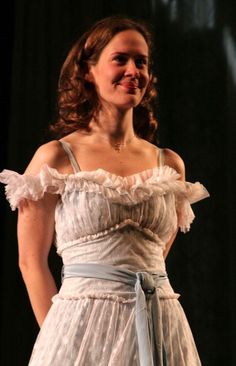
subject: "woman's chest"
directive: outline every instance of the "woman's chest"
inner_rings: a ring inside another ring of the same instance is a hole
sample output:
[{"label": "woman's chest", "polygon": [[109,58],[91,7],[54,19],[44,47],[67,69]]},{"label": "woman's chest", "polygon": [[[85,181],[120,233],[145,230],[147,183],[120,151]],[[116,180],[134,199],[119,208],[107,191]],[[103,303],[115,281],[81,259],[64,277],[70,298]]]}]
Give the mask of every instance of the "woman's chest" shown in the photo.
[{"label": "woman's chest", "polygon": [[77,237],[91,235],[108,230],[117,230],[125,227],[129,225],[142,229],[146,229],[151,231],[156,234],[160,234],[167,231],[169,227],[175,226],[177,222],[175,203],[175,199],[173,194],[168,194],[160,196],[154,193],[150,196],[147,196],[138,202],[138,194],[135,198],[131,196],[129,199],[121,194],[108,197],[99,192],[74,191],[63,195],[61,200],[58,204],[56,210],[56,227],[60,234],[66,234],[70,233]]}]

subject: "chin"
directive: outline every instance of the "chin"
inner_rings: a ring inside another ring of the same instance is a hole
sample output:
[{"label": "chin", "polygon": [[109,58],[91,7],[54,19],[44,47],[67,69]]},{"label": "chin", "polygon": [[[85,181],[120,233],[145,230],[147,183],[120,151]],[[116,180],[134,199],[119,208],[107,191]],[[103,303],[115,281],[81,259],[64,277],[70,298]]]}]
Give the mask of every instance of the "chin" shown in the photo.
[{"label": "chin", "polygon": [[142,99],[143,98],[138,97],[134,95],[131,95],[129,96],[124,100],[117,104],[117,106],[124,109],[128,109],[133,108],[139,105]]}]

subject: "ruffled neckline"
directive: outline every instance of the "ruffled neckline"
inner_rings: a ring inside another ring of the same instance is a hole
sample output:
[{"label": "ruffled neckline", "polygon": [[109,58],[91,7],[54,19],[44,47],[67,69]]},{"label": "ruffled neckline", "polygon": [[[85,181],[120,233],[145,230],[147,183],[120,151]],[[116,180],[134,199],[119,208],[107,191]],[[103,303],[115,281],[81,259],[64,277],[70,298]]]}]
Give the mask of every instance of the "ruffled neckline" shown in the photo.
[{"label": "ruffled neckline", "polygon": [[60,173],[57,169],[52,168],[45,164],[37,175],[34,176],[25,174],[21,175],[16,172],[8,170],[4,170],[0,175],[0,181],[6,184],[6,195],[10,203],[13,210],[18,207],[20,202],[24,199],[38,200],[43,197],[44,193],[59,194],[64,202],[68,194],[76,194],[76,192],[82,192],[102,195],[111,202],[126,205],[134,205],[149,200],[153,195],[161,197],[172,191],[178,201],[184,198],[193,203],[208,196],[207,190],[198,182],[194,183],[185,182],[178,180],[180,176],[175,169],[166,165],[149,169],[123,177],[107,171],[101,168],[90,171],[79,171],[74,173],[66,174]]},{"label": "ruffled neckline", "polygon": [[[209,194],[203,185],[198,182],[194,183],[186,182],[179,180],[180,176],[175,169],[166,165],[145,170],[125,177],[117,175],[100,168],[96,170],[88,171],[79,171],[74,173],[66,174],[60,173],[57,169],[49,167],[48,165],[43,165],[39,173],[33,176],[25,174],[21,175],[16,172],[8,170],[4,170],[0,175],[0,182],[6,184],[5,191],[13,211],[19,206],[21,201],[25,199],[36,201],[42,198],[46,192],[52,194],[56,194],[60,195],[62,204],[71,202],[71,195],[84,194],[96,194],[103,197],[112,203],[130,206],[145,202],[155,195],[155,199],[161,198],[169,193],[174,194],[176,205],[179,213],[179,225],[182,231],[188,231],[194,216],[189,205],[209,196]],[[70,198],[68,202],[68,194]]]},{"label": "ruffled neckline", "polygon": [[155,178],[161,179],[161,181],[172,178],[172,180],[179,179],[180,175],[175,169],[167,165],[159,166],[152,168],[146,169],[142,171],[128,175],[129,176],[122,176],[108,171],[102,168],[100,168],[93,170],[82,170],[72,173],[60,173],[57,169],[50,167],[46,164],[42,166],[42,167],[39,173],[39,176],[42,171],[46,172],[46,171],[56,178],[62,180],[73,180],[84,179],[90,181],[96,181],[100,184],[104,183],[106,187],[108,182],[112,184],[117,187],[118,185],[123,186],[129,186],[130,190],[134,186],[148,182],[150,179]]},{"label": "ruffled neckline", "polygon": [[126,176],[119,175],[102,168],[98,168],[93,170],[80,170],[73,173],[61,173],[55,168],[51,167],[46,164],[45,164],[41,167],[40,171],[46,169],[47,169],[52,172],[55,172],[57,176],[62,178],[75,177],[79,175],[83,175],[94,176],[102,174],[106,175],[113,180],[117,179],[122,180],[126,180],[132,178],[151,176],[157,172],[159,171],[164,172],[167,170],[179,176],[181,175],[173,168],[167,165],[159,166],[153,168],[149,168]]}]

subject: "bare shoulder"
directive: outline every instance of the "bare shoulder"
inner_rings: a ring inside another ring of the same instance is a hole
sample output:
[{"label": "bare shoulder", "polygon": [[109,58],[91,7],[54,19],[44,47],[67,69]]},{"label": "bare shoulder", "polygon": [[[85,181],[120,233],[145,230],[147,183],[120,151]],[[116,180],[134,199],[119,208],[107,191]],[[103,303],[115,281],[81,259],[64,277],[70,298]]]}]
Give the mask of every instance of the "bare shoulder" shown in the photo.
[{"label": "bare shoulder", "polygon": [[184,162],[180,156],[177,153],[170,149],[166,148],[164,150],[163,148],[164,158],[164,163],[169,166],[176,170],[181,176],[181,180],[185,180],[185,167]]},{"label": "bare shoulder", "polygon": [[144,139],[140,138],[139,137],[138,143],[139,141],[138,148],[141,149],[143,151],[148,152],[148,153],[156,155],[158,149],[157,146],[150,142]]},{"label": "bare shoulder", "polygon": [[59,170],[63,170],[63,166],[65,165],[65,157],[66,159],[65,153],[62,147],[60,142],[56,140],[54,140],[40,146],[36,151],[25,172],[25,173],[30,174],[37,174],[40,170],[42,166],[46,164],[47,165],[51,167]]},{"label": "bare shoulder", "polygon": [[[172,150],[167,148],[162,148],[164,164],[169,166],[176,170],[180,175],[181,177],[180,179],[184,180],[185,178],[185,167],[184,163],[182,159],[177,153]],[[159,156],[160,150],[157,146],[143,139],[139,141],[142,143],[142,149],[150,152],[150,156],[154,154],[155,156],[157,155],[156,159],[159,160]]]}]

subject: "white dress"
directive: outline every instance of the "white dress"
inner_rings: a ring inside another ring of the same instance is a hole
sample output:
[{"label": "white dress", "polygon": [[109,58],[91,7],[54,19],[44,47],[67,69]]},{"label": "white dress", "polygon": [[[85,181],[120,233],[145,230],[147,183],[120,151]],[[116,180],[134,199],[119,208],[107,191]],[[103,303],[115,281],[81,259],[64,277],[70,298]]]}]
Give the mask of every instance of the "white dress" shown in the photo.
[{"label": "white dress", "polygon": [[[199,183],[186,183],[178,180],[179,174],[171,167],[163,165],[126,177],[117,176],[102,169],[94,171],[80,171],[78,166],[68,145],[64,143],[64,148],[67,152],[75,171],[75,174],[61,174],[56,170],[45,165],[37,176],[20,175],[14,171],[4,170],[0,175],[0,180],[6,184],[6,193],[12,208],[16,208],[22,199],[38,200],[47,192],[60,195],[55,214],[56,245],[58,253],[62,258],[64,264],[91,263],[107,264],[131,270],[152,273],[165,271],[165,263],[163,257],[163,250],[178,226],[182,232],[187,232],[194,217],[190,204],[208,196],[206,189]],[[127,284],[102,279],[73,277],[65,279],[57,295],[53,297],[53,303],[37,338],[30,361],[29,366],[141,366],[137,344],[137,330],[135,324],[135,311],[136,295],[133,287]],[[190,328],[176,294],[167,280],[159,287],[153,297],[158,295],[161,306],[161,311],[163,338],[168,366],[197,366],[201,365]]]}]

